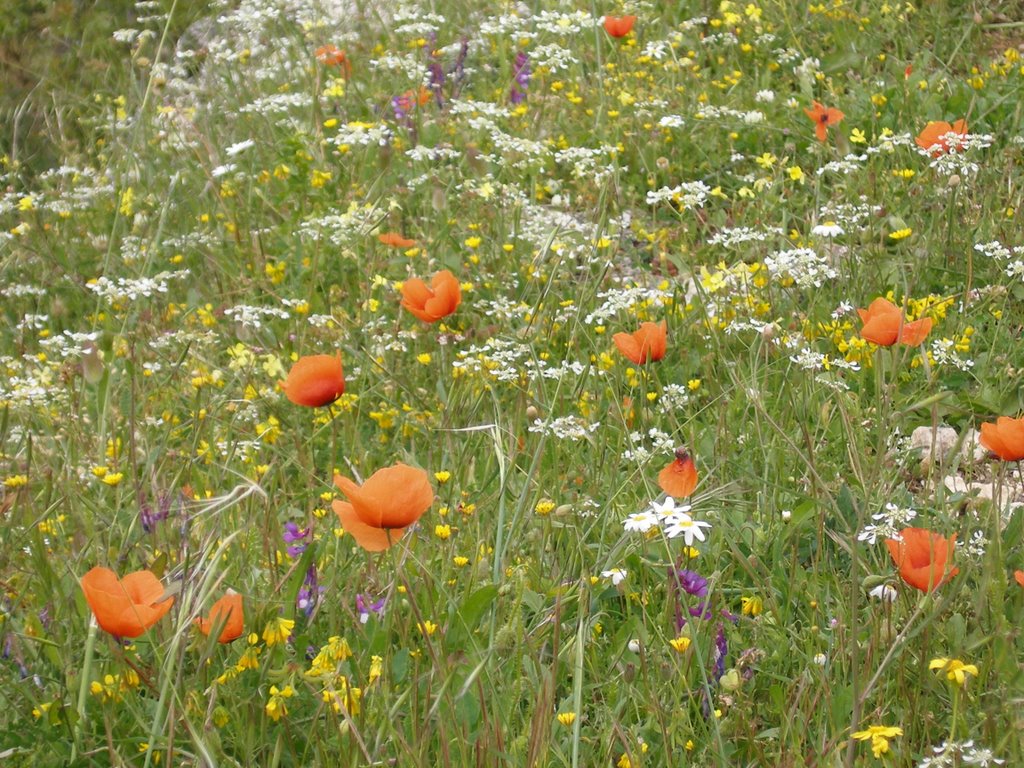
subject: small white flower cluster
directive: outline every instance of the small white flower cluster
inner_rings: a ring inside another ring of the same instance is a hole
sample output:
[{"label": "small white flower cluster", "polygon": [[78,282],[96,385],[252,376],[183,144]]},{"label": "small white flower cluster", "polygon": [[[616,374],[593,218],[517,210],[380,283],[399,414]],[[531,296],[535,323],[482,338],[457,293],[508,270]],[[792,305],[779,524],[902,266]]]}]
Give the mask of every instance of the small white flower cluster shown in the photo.
[{"label": "small white flower cluster", "polygon": [[1011,278],[1024,280],[1024,246],[1017,246],[1009,248],[996,241],[975,244],[974,250],[989,258],[1002,262],[1005,274]]},{"label": "small white flower cluster", "polygon": [[975,747],[972,739],[964,742],[945,742],[932,748],[933,755],[925,758],[918,763],[916,768],[952,768],[965,765],[986,768],[1005,764],[1006,760],[996,758],[991,749],[982,747]]},{"label": "small white flower cluster", "polygon": [[766,227],[758,229],[746,227],[734,227],[732,228],[724,228],[709,238],[708,244],[714,246],[733,247],[750,242],[763,242],[774,236],[781,236],[784,232],[778,227]]},{"label": "small white flower cluster", "polygon": [[699,119],[710,119],[735,118],[748,125],[753,125],[765,122],[765,114],[758,110],[744,111],[738,110],[728,107],[723,107],[712,105],[705,105],[694,116]]},{"label": "small white flower cluster", "polygon": [[589,424],[578,417],[572,416],[558,418],[546,423],[540,419],[535,420],[533,424],[528,428],[528,432],[555,437],[557,439],[578,442],[587,438],[600,428],[600,422]]},{"label": "small white flower cluster", "polygon": [[932,341],[931,350],[932,356],[936,365],[952,365],[962,371],[969,371],[974,365],[974,361],[969,359],[962,358],[955,350],[955,341],[948,339],[936,339]]},{"label": "small white flower cluster", "polygon": [[775,278],[791,278],[800,288],[819,287],[827,280],[835,279],[839,274],[829,264],[826,258],[817,254],[814,250],[805,248],[782,251],[777,251],[765,258],[764,263],[770,275]]},{"label": "small white flower cluster", "polygon": [[92,346],[100,337],[99,332],[75,332],[64,329],[63,333],[44,339],[39,340],[40,346],[47,350],[49,354],[58,354],[63,358],[83,356],[87,348]]},{"label": "small white flower cluster", "polygon": [[706,542],[705,530],[711,528],[711,523],[695,520],[690,513],[692,507],[688,504],[677,507],[675,500],[670,496],[661,501],[653,501],[648,509],[629,515],[623,523],[624,531],[631,532],[648,533],[657,527],[661,527],[668,538],[673,539],[682,536],[687,547],[692,547],[695,541]]},{"label": "small white flower cluster", "polygon": [[632,313],[635,307],[641,304],[648,306],[661,307],[672,293],[656,288],[636,287],[613,289],[600,292],[597,296],[603,303],[584,318],[584,323],[590,325],[603,323],[608,319],[620,313]]},{"label": "small white flower cluster", "polygon": [[190,274],[188,269],[171,272],[162,272],[151,278],[147,277],[137,278],[118,278],[114,280],[102,276],[86,284],[86,288],[107,301],[110,305],[135,301],[141,298],[150,297],[157,293],[167,293],[170,279],[182,279]]},{"label": "small white flower cluster", "polygon": [[237,305],[224,310],[224,315],[230,319],[249,329],[260,329],[265,320],[276,318],[281,319],[289,319],[291,314],[286,311],[275,307],[260,307],[244,305]]},{"label": "small white flower cluster", "polygon": [[881,206],[871,205],[862,196],[860,204],[842,203],[829,203],[822,206],[819,210],[818,215],[821,220],[836,222],[840,226],[851,228],[856,227],[861,227],[873,216],[878,214],[881,210]]},{"label": "small white flower cluster", "polygon": [[673,187],[663,187],[657,190],[647,191],[646,201],[648,205],[655,205],[668,202],[676,204],[682,210],[689,210],[703,207],[712,189],[702,181],[686,182]]},{"label": "small white flower cluster", "polygon": [[543,67],[554,73],[562,71],[568,71],[572,65],[579,64],[579,60],[572,55],[571,51],[557,44],[539,45],[530,52],[532,61],[539,67]]},{"label": "small white flower cluster", "polygon": [[951,176],[955,174],[964,177],[976,174],[980,166],[969,157],[977,151],[991,146],[994,141],[994,136],[986,134],[967,134],[961,135],[954,132],[945,135],[942,139],[953,151],[947,152],[933,158],[931,152],[925,149],[919,149],[918,153],[926,157],[932,158],[928,166],[943,176]]},{"label": "small white flower cluster", "polygon": [[876,544],[879,538],[886,539],[900,540],[899,532],[910,524],[917,516],[916,511],[911,508],[902,508],[890,502],[885,505],[884,511],[871,517],[876,523],[867,525],[858,535],[858,540],[867,542],[872,545]]},{"label": "small white flower cluster", "polygon": [[363,146],[387,146],[392,141],[393,133],[385,124],[381,123],[350,122],[339,128],[338,132],[327,141],[332,144],[339,147],[356,145]]},{"label": "small white flower cluster", "polygon": [[[675,441],[667,434],[656,428],[650,428],[646,436],[639,432],[633,432],[628,435],[632,446],[622,453],[621,458],[627,461],[635,461],[641,464],[646,462],[658,453],[666,453],[671,455],[675,448]],[[650,449],[646,447],[645,442],[649,438],[652,444]]]}]

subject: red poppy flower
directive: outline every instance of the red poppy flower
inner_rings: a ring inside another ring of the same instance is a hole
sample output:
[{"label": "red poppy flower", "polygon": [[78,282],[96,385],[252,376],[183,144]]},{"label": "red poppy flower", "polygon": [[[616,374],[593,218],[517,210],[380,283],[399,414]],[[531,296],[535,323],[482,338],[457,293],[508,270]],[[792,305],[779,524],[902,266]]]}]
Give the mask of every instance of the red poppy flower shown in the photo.
[{"label": "red poppy flower", "polygon": [[642,323],[639,329],[631,334],[622,332],[614,334],[613,339],[616,346],[625,357],[635,364],[640,365],[655,361],[660,361],[665,356],[667,345],[667,324],[664,320],[659,323],[647,322]]},{"label": "red poppy flower", "polygon": [[1024,587],[1024,570],[1016,570],[1014,573],[1014,578],[1017,583],[1022,587]]},{"label": "red poppy flower", "polygon": [[980,430],[980,444],[1004,461],[1019,461],[1024,458],[1024,418],[998,417],[995,423],[982,423]]},{"label": "red poppy flower", "polygon": [[832,126],[837,125],[845,116],[843,112],[835,108],[825,107],[817,101],[812,101],[812,108],[804,110],[806,115],[815,123],[815,127],[816,135],[819,141],[824,142],[827,140],[827,129]]},{"label": "red poppy flower", "polygon": [[461,289],[458,281],[449,270],[444,270],[433,275],[429,288],[420,278],[410,278],[403,283],[402,290],[403,297],[401,305],[419,319],[425,322],[432,323],[454,313],[461,302]]},{"label": "red poppy flower", "polygon": [[955,546],[956,534],[947,539],[935,532],[919,528],[905,528],[900,533],[901,541],[886,539],[886,545],[894,562],[899,570],[900,575],[907,584],[923,592],[930,592],[953,577],[960,571],[956,568],[948,568]]},{"label": "red poppy flower", "polygon": [[633,27],[637,17],[634,15],[621,16],[623,17],[604,16],[604,28],[609,35],[616,38],[621,38],[629,34]]},{"label": "red poppy flower", "polygon": [[698,476],[693,459],[685,449],[676,449],[676,459],[665,467],[659,474],[658,479],[659,487],[667,494],[675,498],[685,498],[692,494],[698,482]]},{"label": "red poppy flower", "polygon": [[327,44],[317,48],[315,54],[317,61],[326,66],[336,66],[342,69],[347,79],[351,74],[351,64],[345,52],[338,48],[332,44]]},{"label": "red poppy flower", "polygon": [[933,156],[937,157],[944,154],[957,151],[960,147],[960,139],[950,140],[946,138],[949,134],[955,134],[962,138],[968,131],[966,120],[960,119],[951,124],[944,121],[930,121],[916,138],[916,142],[918,146],[931,152]]},{"label": "red poppy flower", "polygon": [[319,407],[330,404],[339,398],[346,391],[340,354],[305,356],[296,361],[281,385],[288,400],[295,404],[310,407]]},{"label": "red poppy flower", "polygon": [[165,597],[165,587],[151,571],[145,570],[128,574],[120,580],[114,571],[103,567],[94,567],[82,577],[80,583],[86,599],[100,627],[111,634],[126,638],[137,638],[155,624],[169,611],[173,604],[173,597]]},{"label": "red poppy flower", "polygon": [[416,240],[404,238],[401,234],[393,232],[378,234],[378,240],[383,244],[387,246],[399,248],[410,248],[416,246]]},{"label": "red poppy flower", "polygon": [[857,308],[858,313],[864,325],[861,331],[861,337],[880,346],[892,346],[898,342],[910,346],[919,346],[928,335],[933,325],[932,318],[922,318],[912,322],[907,322],[901,309],[884,298],[876,298],[866,310]]},{"label": "red poppy flower", "polygon": [[333,508],[340,520],[343,528],[366,550],[375,552],[385,550],[401,539],[407,528],[418,520],[433,502],[434,494],[426,471],[400,463],[378,470],[360,486],[348,478],[336,474],[334,482],[350,501],[333,501]]},{"label": "red poppy flower", "polygon": [[218,642],[223,644],[234,640],[241,636],[244,630],[243,607],[242,595],[228,589],[226,594],[213,604],[207,617],[194,619],[194,623],[204,635],[208,636],[213,629],[221,626],[221,631],[218,637]]}]

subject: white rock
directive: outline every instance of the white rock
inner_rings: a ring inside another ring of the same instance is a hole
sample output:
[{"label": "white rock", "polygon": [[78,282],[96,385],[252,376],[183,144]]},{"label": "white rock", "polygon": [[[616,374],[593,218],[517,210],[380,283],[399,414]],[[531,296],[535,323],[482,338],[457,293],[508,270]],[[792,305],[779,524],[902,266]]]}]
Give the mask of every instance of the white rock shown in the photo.
[{"label": "white rock", "polygon": [[941,461],[947,459],[957,444],[958,438],[956,430],[950,427],[942,426],[935,429],[929,426],[921,426],[912,431],[910,445],[912,449],[921,449],[925,460],[932,461],[937,457]]}]

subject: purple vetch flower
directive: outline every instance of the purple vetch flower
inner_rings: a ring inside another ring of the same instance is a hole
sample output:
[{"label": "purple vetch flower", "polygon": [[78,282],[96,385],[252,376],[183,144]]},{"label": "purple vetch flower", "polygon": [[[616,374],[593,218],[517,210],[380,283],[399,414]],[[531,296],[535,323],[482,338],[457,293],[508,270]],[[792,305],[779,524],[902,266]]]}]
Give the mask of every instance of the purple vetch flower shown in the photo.
[{"label": "purple vetch flower", "polygon": [[531,70],[528,55],[524,52],[520,51],[516,55],[513,73],[514,83],[510,92],[510,102],[513,104],[519,104],[525,101],[531,75]]},{"label": "purple vetch flower", "polygon": [[715,670],[714,677],[717,681],[725,672],[725,662],[728,651],[728,645],[723,623],[719,623],[717,627],[714,658],[715,660]]},{"label": "purple vetch flower", "polygon": [[706,579],[694,571],[682,569],[675,572],[678,586],[690,595],[697,597],[705,597],[707,594],[708,583]]},{"label": "purple vetch flower", "polygon": [[140,492],[139,505],[140,522],[145,533],[151,533],[155,528],[157,523],[168,517],[173,503],[173,495],[168,493],[158,493],[155,506],[149,502],[144,494]]},{"label": "purple vetch flower", "polygon": [[296,607],[309,619],[312,615],[324,590],[318,583],[318,579],[315,565],[310,565],[306,573],[305,580],[296,597]]},{"label": "purple vetch flower", "polygon": [[356,607],[360,623],[366,624],[371,613],[379,615],[383,611],[385,604],[385,597],[375,602],[370,602],[369,596],[365,597],[361,594],[356,594]]},{"label": "purple vetch flower", "polygon": [[[284,528],[283,539],[285,543],[293,545],[287,548],[288,555],[293,558],[297,557],[305,551],[309,542],[305,540],[311,536],[311,529],[299,529],[295,523],[290,521],[285,523]],[[295,542],[303,542],[298,544]]]},{"label": "purple vetch flower", "polygon": [[438,107],[443,109],[444,103],[442,92],[445,80],[445,74],[439,62],[433,59],[428,67],[429,80],[427,87],[434,95]]}]

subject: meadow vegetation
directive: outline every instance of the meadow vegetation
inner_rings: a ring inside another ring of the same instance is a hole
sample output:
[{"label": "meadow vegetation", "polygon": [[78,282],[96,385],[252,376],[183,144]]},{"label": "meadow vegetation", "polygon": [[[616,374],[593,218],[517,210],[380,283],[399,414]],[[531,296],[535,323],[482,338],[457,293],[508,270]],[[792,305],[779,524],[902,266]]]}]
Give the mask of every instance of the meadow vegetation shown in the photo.
[{"label": "meadow vegetation", "polygon": [[[1022,484],[1024,240],[1020,233],[1024,29],[1015,3],[735,0],[659,3],[297,0],[22,4],[0,22],[6,81],[0,174],[0,754],[13,765],[784,766],[1024,766],[1024,488]],[[41,23],[62,41],[47,60],[44,37],[28,38]]]}]

